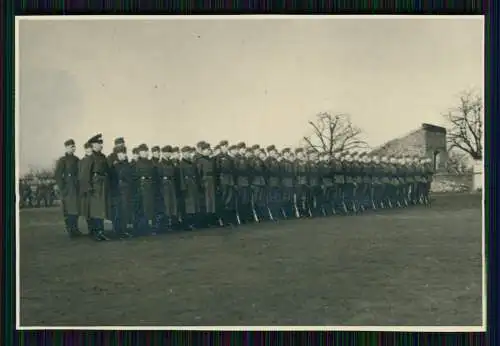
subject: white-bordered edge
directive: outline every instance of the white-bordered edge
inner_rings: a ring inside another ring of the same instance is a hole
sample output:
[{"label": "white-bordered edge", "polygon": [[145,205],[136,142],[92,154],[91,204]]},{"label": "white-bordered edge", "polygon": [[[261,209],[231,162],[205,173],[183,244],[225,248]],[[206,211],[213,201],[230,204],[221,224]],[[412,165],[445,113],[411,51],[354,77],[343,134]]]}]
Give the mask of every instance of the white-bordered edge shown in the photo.
[{"label": "white-bordered edge", "polygon": [[[292,19],[310,20],[329,19],[427,19],[466,19],[477,20],[482,17],[483,23],[483,53],[484,51],[484,15],[476,15],[457,16],[449,15],[438,16],[428,15],[302,15],[201,15],[197,16],[179,15],[99,15],[95,16],[87,15],[72,15],[70,16],[15,16],[15,23],[15,145],[15,190],[16,228],[15,232],[16,252],[15,264],[16,270],[16,330],[146,330],[150,331],[159,330],[196,330],[207,331],[212,330],[223,331],[382,331],[405,332],[485,332],[487,315],[487,284],[485,250],[485,171],[484,156],[482,160],[483,171],[482,176],[482,268],[482,326],[463,327],[445,326],[440,327],[432,326],[296,326],[177,326],[154,327],[134,326],[98,326],[94,327],[86,326],[51,327],[45,326],[20,326],[20,313],[19,242],[19,179],[19,150],[19,96],[17,92],[19,85],[19,21],[24,20],[42,20],[49,21],[60,20],[64,21],[73,20],[232,20],[273,19],[277,20]],[[484,129],[482,141],[484,149]],[[484,99],[484,86],[483,88],[483,101]]]}]

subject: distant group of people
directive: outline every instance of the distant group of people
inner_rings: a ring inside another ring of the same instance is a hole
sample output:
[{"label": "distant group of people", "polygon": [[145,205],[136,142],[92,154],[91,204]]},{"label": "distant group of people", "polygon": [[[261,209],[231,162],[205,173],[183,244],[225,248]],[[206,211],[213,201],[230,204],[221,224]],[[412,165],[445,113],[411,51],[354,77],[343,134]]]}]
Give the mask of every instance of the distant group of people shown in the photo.
[{"label": "distant group of people", "polygon": [[378,157],[365,152],[345,152],[323,153],[313,150],[284,148],[281,152],[273,145],[263,148],[258,145],[248,146],[242,142],[231,146],[226,140],[213,147],[204,141],[199,142],[196,147],[154,146],[150,148],[144,143],[132,149],[130,157],[124,138],[115,138],[113,152],[107,157],[102,153],[103,145],[102,135],[98,134],[84,143],[85,155],[81,160],[75,156],[76,144],[72,139],[65,141],[66,154],[57,161],[55,178],[61,194],[66,230],[71,237],[83,235],[78,228],[78,216],[86,218],[90,235],[97,241],[108,240],[104,232],[104,220],[112,220],[114,233],[120,237],[129,237],[138,232],[156,233],[176,229],[191,230],[197,228],[235,226],[245,223],[359,213],[369,209],[399,208],[420,204],[429,205],[429,194],[433,171],[430,159],[419,157]]},{"label": "distant group of people", "polygon": [[54,181],[50,179],[39,179],[36,182],[25,179],[20,179],[18,187],[19,187],[19,204],[20,208],[31,208],[52,207],[57,199],[57,191],[56,186]]}]

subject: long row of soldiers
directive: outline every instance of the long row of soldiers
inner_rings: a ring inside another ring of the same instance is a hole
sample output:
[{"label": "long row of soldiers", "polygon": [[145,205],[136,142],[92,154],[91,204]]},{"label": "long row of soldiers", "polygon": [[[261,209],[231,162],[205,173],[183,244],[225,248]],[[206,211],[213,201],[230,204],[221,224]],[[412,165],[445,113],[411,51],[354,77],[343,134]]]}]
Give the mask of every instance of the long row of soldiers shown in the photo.
[{"label": "long row of soldiers", "polygon": [[19,198],[20,208],[28,207],[30,208],[35,207],[39,208],[44,207],[52,207],[57,197],[57,193],[55,188],[55,184],[49,179],[40,179],[36,183],[30,181],[26,179],[19,179]]},{"label": "long row of soldiers", "polygon": [[103,141],[101,135],[95,135],[84,146],[87,155],[80,160],[75,155],[75,143],[72,139],[65,142],[66,154],[58,160],[55,177],[61,193],[67,233],[71,236],[81,235],[77,223],[79,215],[86,217],[90,233],[97,240],[106,240],[104,233],[104,219],[112,220],[114,230],[119,236],[128,237],[136,231],[147,229],[153,234],[162,230],[216,227],[269,220],[276,221],[284,219],[356,213],[369,209],[405,207],[411,204],[428,204],[433,171],[429,159],[417,157],[379,157],[357,152],[336,152],[332,155],[311,150],[285,148],[280,153],[273,144],[264,149],[257,145],[247,147],[244,142],[233,146],[224,140],[213,148],[207,142],[199,142],[195,148],[187,146],[181,148],[169,146],[151,148],[151,159],[146,143],[133,149],[129,161],[124,138],[116,138],[113,152],[107,157],[102,153]]}]

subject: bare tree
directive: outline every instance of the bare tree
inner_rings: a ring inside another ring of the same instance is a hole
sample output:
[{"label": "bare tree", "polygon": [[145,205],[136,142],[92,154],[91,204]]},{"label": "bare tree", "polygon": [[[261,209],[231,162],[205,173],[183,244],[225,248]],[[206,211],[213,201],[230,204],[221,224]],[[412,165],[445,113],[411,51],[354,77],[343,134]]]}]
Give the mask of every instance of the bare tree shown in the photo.
[{"label": "bare tree", "polygon": [[458,174],[466,173],[467,172],[471,172],[472,168],[468,161],[470,156],[469,154],[461,150],[452,150],[448,152],[448,159],[446,163],[446,168],[449,173]]},{"label": "bare tree", "polygon": [[449,149],[457,148],[471,156],[475,160],[481,160],[483,156],[483,146],[482,142],[483,130],[483,103],[482,96],[477,92],[469,90],[461,93],[458,106],[451,109],[443,115],[449,123],[448,134]]},{"label": "bare tree", "polygon": [[314,121],[309,121],[312,133],[302,138],[306,147],[314,149],[318,152],[327,152],[331,154],[338,150],[345,151],[364,148],[368,147],[367,143],[361,139],[362,130],[358,127],[352,124],[350,116],[345,114],[339,114],[333,115],[327,112],[323,112],[316,115]]}]

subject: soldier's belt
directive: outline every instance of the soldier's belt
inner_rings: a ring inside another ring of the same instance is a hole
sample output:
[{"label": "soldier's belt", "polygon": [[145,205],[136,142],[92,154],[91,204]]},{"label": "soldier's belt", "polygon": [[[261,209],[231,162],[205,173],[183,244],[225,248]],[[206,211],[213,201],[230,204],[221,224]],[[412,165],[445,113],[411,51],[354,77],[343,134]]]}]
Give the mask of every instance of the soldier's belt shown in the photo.
[{"label": "soldier's belt", "polygon": [[169,177],[166,176],[162,177],[162,180],[166,181],[167,180],[173,180],[173,177]]},{"label": "soldier's belt", "polygon": [[95,176],[99,176],[103,177],[107,176],[107,173],[93,172],[92,175]]},{"label": "soldier's belt", "polygon": [[143,180],[152,180],[152,177],[141,176],[140,179]]}]

